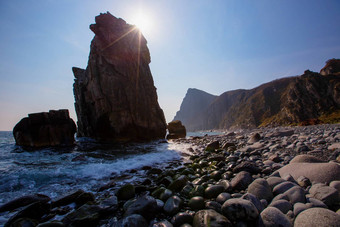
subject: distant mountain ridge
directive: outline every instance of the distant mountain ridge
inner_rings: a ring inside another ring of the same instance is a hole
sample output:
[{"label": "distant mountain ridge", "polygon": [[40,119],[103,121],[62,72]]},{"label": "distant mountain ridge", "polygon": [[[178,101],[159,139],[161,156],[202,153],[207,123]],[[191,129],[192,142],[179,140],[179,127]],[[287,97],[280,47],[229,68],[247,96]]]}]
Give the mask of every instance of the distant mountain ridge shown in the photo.
[{"label": "distant mountain ridge", "polygon": [[189,88],[179,110],[176,114],[174,120],[180,120],[189,131],[236,128],[251,128],[265,126],[275,126],[284,125],[326,123],[340,121],[340,80],[339,59],[330,59],[320,73],[313,72],[306,70],[303,75],[278,79],[249,90],[242,89],[225,92],[219,96],[215,96],[200,90]]}]

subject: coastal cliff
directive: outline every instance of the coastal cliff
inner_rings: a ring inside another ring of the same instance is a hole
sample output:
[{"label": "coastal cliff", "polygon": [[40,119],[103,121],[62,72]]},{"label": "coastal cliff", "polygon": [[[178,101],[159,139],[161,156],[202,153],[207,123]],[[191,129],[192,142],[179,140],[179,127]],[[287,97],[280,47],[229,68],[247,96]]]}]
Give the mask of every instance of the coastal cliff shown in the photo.
[{"label": "coastal cliff", "polygon": [[[195,89],[198,94],[192,95],[193,89],[189,89],[187,94],[182,103],[180,110],[173,119],[182,121],[185,127],[190,131],[217,129],[240,128],[253,128],[261,126],[297,125],[305,125],[319,123],[332,123],[340,121],[339,115],[340,107],[340,78],[337,66],[340,60],[333,59],[328,61],[326,66],[318,73],[307,70],[300,76],[278,79],[249,90],[239,89],[241,90],[228,91],[218,96],[214,96],[202,91]],[[191,103],[200,103],[199,108],[191,108]]]}]

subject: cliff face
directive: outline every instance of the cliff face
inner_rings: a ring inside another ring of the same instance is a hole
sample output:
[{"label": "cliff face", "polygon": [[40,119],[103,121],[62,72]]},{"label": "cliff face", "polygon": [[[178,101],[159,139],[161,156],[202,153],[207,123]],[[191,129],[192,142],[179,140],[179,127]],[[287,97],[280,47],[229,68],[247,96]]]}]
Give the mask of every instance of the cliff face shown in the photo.
[{"label": "cliff face", "polygon": [[[337,72],[327,73],[323,75],[306,70],[303,75],[295,77],[284,78],[267,83],[250,90],[242,90],[228,91],[208,102],[203,101],[199,109],[192,109],[187,107],[185,103],[200,103],[199,96],[188,95],[189,91],[184,99],[180,110],[176,115],[175,119],[183,122],[185,127],[190,131],[197,130],[223,129],[230,128],[252,128],[260,126],[272,126],[296,124],[304,124],[309,121],[322,122],[319,118],[328,114],[340,111],[340,77]],[[187,111],[184,116],[182,113],[182,109]]]},{"label": "cliff face", "polygon": [[86,70],[77,68],[73,68],[75,79],[74,88],[75,104],[78,120],[78,136],[84,136],[94,138],[99,140],[116,141],[141,141],[164,138],[166,133],[166,124],[163,112],[159,105],[156,90],[149,66],[150,60],[150,55],[145,38],[135,26],[128,25],[124,20],[118,19],[109,13],[101,14],[95,18],[95,24],[90,25],[90,29],[96,34],[91,43],[91,48],[88,63]]},{"label": "cliff face", "polygon": [[174,120],[181,120],[182,124],[186,127],[186,129],[190,131],[194,131],[203,129],[204,114],[203,114],[207,107],[215,100],[217,96],[212,95],[203,91],[196,89],[189,88],[185,97],[180,107],[180,110],[176,114]]}]

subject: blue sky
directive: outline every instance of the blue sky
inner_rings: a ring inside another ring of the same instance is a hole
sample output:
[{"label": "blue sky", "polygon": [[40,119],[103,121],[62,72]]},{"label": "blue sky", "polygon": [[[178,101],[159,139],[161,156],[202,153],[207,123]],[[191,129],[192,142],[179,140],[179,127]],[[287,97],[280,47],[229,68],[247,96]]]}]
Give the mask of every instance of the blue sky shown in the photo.
[{"label": "blue sky", "polygon": [[319,71],[329,58],[340,58],[340,0],[215,0],[211,1],[201,0],[150,0],[146,1],[128,0],[100,0],[96,1],[82,0],[1,0],[0,8],[0,130],[11,130],[18,121],[29,113],[67,108],[75,120],[73,89],[73,76],[71,68],[75,66],[85,68],[87,64],[90,44],[94,34],[88,28],[99,13],[109,11],[114,15],[131,23],[134,13],[139,9],[151,19],[152,25],[149,32],[145,35],[151,55],[151,68],[160,104],[165,113],[167,121],[171,121],[178,110],[188,88],[197,88],[213,94],[218,95],[226,91],[242,88],[249,89],[278,78],[302,74],[304,70]]}]

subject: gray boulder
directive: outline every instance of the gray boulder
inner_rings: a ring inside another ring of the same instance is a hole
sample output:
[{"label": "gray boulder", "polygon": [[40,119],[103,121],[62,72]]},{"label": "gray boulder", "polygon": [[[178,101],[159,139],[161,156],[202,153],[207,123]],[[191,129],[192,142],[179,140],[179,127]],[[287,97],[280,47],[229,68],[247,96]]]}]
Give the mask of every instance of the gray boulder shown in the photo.
[{"label": "gray boulder", "polygon": [[274,207],[268,207],[262,211],[260,215],[260,219],[259,221],[263,226],[268,227],[278,227],[276,226],[285,227],[291,227],[292,225],[287,217],[278,209]]},{"label": "gray boulder", "polygon": [[273,196],[273,194],[271,188],[266,180],[262,178],[259,178],[255,180],[248,186],[248,192],[254,195],[258,198],[261,199],[266,199],[268,203],[269,202],[272,200]]},{"label": "gray boulder", "polygon": [[340,201],[340,197],[339,193],[335,188],[319,183],[320,184],[315,184],[310,188],[309,192],[311,196],[312,197],[321,201],[327,205],[327,206],[331,206],[336,204]]},{"label": "gray boulder", "polygon": [[340,215],[328,209],[322,208],[312,208],[304,211],[299,214],[296,218],[294,222],[294,226],[305,227],[328,227],[333,226],[331,227],[336,227],[340,226]]},{"label": "gray boulder", "polygon": [[291,163],[279,169],[280,176],[284,177],[285,176],[289,174],[293,176],[295,178],[293,179],[297,179],[301,176],[304,176],[308,178],[311,182],[318,183],[325,183],[329,184],[331,181],[340,179],[340,165],[333,162],[328,162],[330,163]]},{"label": "gray boulder", "polygon": [[253,181],[252,177],[249,172],[244,171],[240,171],[231,181],[231,185],[233,190],[243,190],[247,188],[249,184]]}]

